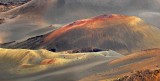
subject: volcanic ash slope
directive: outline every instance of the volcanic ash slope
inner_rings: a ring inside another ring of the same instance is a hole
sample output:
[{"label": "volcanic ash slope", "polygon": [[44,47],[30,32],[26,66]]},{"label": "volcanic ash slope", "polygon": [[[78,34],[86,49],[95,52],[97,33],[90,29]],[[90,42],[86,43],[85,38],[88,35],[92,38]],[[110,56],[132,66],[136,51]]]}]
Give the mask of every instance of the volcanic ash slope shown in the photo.
[{"label": "volcanic ash slope", "polygon": [[71,50],[69,49],[79,48],[92,47],[96,47],[106,49],[111,49],[120,52],[134,52],[140,50],[151,48],[155,48],[160,47],[160,30],[157,28],[145,23],[144,21],[139,18],[132,16],[128,16],[113,14],[111,15],[104,15],[93,18],[81,20],[75,22],[65,26],[51,33],[47,36],[46,36],[44,40],[43,47],[47,49],[54,49],[58,51]]},{"label": "volcanic ash slope", "polygon": [[[89,76],[86,77],[79,81],[100,81],[98,80],[107,81],[113,81],[112,79],[117,79],[119,77],[124,77],[114,81],[118,81],[159,81],[159,73],[155,73],[157,72],[156,70],[160,69],[160,49],[147,49],[149,50],[144,50],[139,52],[133,53],[123,57],[117,59],[109,62],[110,63],[105,63],[102,65],[106,67],[105,71],[104,71],[100,73],[95,74],[89,77]],[[156,71],[155,72],[154,74],[152,70]],[[101,66],[100,64],[99,66]]]},{"label": "volcanic ash slope", "polygon": [[[1,19],[5,20],[0,24],[0,43],[4,43],[12,41],[26,40],[25,39],[39,35],[45,34],[55,29],[60,26],[50,25],[53,24],[48,22],[43,18],[42,14],[46,14],[43,12],[47,12],[44,10],[47,10],[49,3],[54,0],[33,0],[31,1],[26,3],[22,5],[12,9],[6,12],[4,12],[0,13],[0,19]],[[52,5],[54,5],[53,3]]]},{"label": "volcanic ash slope", "polygon": [[34,40],[37,38],[27,40],[23,42],[16,43],[6,46],[6,48],[18,48],[37,49],[42,48],[53,51],[63,51],[70,50],[78,48],[83,48],[92,47],[104,49],[111,49],[121,53],[122,54],[127,54],[129,53],[147,49],[154,48],[159,48],[160,46],[160,29],[159,29],[144,22],[144,21],[137,17],[133,16],[129,16],[114,14],[110,15],[103,15],[93,18],[85,19],[74,22],[58,29],[57,30],[45,35],[40,38],[40,40]]},{"label": "volcanic ash slope", "polygon": [[61,81],[72,81],[78,81],[76,80],[85,81],[94,81],[114,79],[118,77],[122,77],[131,74],[131,72],[145,70],[145,69],[149,69],[153,70],[159,68],[160,62],[160,49],[152,49],[146,50],[139,52],[133,53],[126,56],[124,56],[120,54],[110,50],[111,51],[91,52],[81,53],[77,53],[57,52],[57,53],[46,51],[48,50],[34,50],[14,49],[0,49],[0,67],[1,71],[0,74],[4,76],[0,76],[0,80],[5,81],[54,81],[52,80]]},{"label": "volcanic ash slope", "polygon": [[[159,1],[157,0],[151,0],[153,1],[147,0],[120,0],[100,0],[102,1],[96,0],[31,0],[31,1],[23,5],[17,7],[6,12],[2,13],[0,13],[0,18],[4,19],[4,22],[1,22],[0,29],[0,43],[4,43],[12,41],[22,40],[35,36],[44,34],[49,32],[55,30],[55,27],[48,27],[52,24],[58,24],[62,25],[77,20],[85,18],[93,17],[101,14],[108,13],[106,14],[114,13],[131,15],[135,15],[141,17],[151,24],[156,25],[159,27],[159,16],[160,18],[159,11]],[[44,30],[42,31],[37,31],[39,30]]]},{"label": "volcanic ash slope", "polygon": [[[0,81],[54,81],[52,80],[61,81],[71,81],[76,81],[82,78],[83,77],[91,75],[101,71],[101,70],[96,67],[102,64],[118,58],[122,57],[124,56],[120,54],[110,50],[108,51],[81,53],[76,54],[76,53],[59,52],[53,53],[55,52],[50,52],[46,50],[36,50],[16,49],[1,49],[0,47],[0,70],[1,68],[0,75]],[[96,70],[94,72],[94,69],[98,69]]]}]

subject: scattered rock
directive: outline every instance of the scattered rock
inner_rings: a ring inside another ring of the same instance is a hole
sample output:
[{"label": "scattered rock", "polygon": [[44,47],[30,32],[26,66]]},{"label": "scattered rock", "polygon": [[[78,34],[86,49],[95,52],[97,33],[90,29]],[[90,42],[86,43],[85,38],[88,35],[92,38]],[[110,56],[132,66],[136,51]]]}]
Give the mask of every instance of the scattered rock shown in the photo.
[{"label": "scattered rock", "polygon": [[125,76],[117,80],[113,80],[116,81],[160,81],[160,77],[159,73],[160,75],[160,70],[152,70],[146,69],[148,70],[141,71],[137,71],[134,73],[128,76]]},{"label": "scattered rock", "polygon": [[4,23],[5,21],[5,19],[3,18],[0,19],[0,24]]},{"label": "scattered rock", "polygon": [[66,51],[69,53],[77,53],[90,52],[95,52],[106,51],[106,50],[98,48],[95,48],[89,47],[87,48],[77,49]]},{"label": "scattered rock", "polygon": [[5,12],[9,10],[19,6],[28,2],[28,1],[32,1],[30,0],[0,0],[0,12]]}]

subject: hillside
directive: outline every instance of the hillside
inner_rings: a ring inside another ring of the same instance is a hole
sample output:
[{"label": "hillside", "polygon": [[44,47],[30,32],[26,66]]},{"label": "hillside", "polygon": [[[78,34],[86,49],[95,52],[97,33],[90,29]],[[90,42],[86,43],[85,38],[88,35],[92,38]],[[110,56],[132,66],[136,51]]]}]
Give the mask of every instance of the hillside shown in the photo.
[{"label": "hillside", "polygon": [[141,19],[137,17],[133,16],[129,16],[114,14],[110,15],[102,15],[97,17],[79,20],[72,23],[64,26],[54,31],[44,35],[42,37],[40,40],[36,37],[32,39],[32,38],[25,41],[20,42],[16,42],[9,45],[3,46],[1,47],[10,48],[14,48],[33,49],[37,49],[41,48],[49,50],[59,51],[74,50],[72,49],[83,48],[92,47],[106,49],[111,49],[123,54],[126,54],[135,52],[147,49],[155,48],[159,48],[160,46],[159,42],[160,40],[160,29],[157,28],[151,25],[147,24]]},{"label": "hillside", "polygon": [[[45,34],[54,30],[55,30],[55,27],[60,27],[64,25],[65,24],[79,20],[88,18],[93,17],[104,14],[115,14],[113,13],[120,14],[131,15],[139,17],[144,20],[148,23],[157,27],[160,27],[159,24],[160,13],[159,12],[160,9],[159,4],[160,4],[159,0],[151,0],[153,1],[147,0],[120,0],[116,1],[110,0],[100,0],[102,1],[96,0],[47,0],[32,0],[30,2],[15,8],[3,13],[0,13],[0,19],[4,19],[5,21],[0,26],[0,43],[4,43],[14,41],[26,40],[25,39],[40,35]],[[44,29],[47,31],[37,32],[37,30],[42,30]],[[14,30],[19,30],[19,32],[18,33]],[[55,25],[52,28],[51,25]],[[130,5],[130,7],[127,6]]]},{"label": "hillside", "polygon": [[12,9],[17,7],[28,2],[29,1],[31,0],[0,0],[0,12],[5,12]]}]

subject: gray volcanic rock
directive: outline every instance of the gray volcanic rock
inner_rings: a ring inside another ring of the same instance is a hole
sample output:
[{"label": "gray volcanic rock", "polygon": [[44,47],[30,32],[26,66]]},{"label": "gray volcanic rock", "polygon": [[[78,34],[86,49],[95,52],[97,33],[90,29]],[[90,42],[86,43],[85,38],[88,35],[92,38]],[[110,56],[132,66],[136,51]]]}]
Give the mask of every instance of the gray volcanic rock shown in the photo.
[{"label": "gray volcanic rock", "polygon": [[[101,49],[99,48],[95,48],[89,47],[87,48],[75,49],[67,51],[69,53],[78,53],[91,52],[95,52],[108,51],[108,50]],[[57,51],[55,49],[53,50],[49,50],[52,51]]]},{"label": "gray volcanic rock", "polygon": [[28,49],[26,48],[31,49],[35,49],[39,48],[41,44],[43,41],[44,35],[40,35],[42,36],[38,36],[30,38],[22,42],[19,42],[19,43],[15,41],[7,43],[4,43],[0,45],[1,48],[15,48]]},{"label": "gray volcanic rock", "polygon": [[29,1],[31,0],[0,0],[0,13],[5,12],[17,7],[22,5],[28,2]]},{"label": "gray volcanic rock", "polygon": [[31,0],[0,0],[0,3],[6,4],[15,3],[21,3],[26,2]]}]

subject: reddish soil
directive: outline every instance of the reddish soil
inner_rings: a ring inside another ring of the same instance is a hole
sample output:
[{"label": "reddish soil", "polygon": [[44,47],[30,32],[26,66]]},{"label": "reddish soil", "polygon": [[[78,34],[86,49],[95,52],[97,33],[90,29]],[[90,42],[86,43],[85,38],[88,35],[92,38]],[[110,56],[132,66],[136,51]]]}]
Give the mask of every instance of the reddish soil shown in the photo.
[{"label": "reddish soil", "polygon": [[116,81],[160,81],[160,69],[156,70],[152,70],[146,69],[148,70],[141,71],[137,71],[132,74],[128,76],[125,76],[117,80],[113,80]]}]

